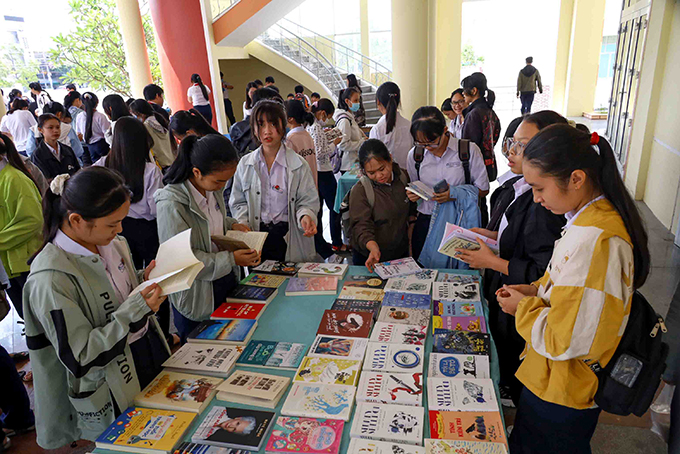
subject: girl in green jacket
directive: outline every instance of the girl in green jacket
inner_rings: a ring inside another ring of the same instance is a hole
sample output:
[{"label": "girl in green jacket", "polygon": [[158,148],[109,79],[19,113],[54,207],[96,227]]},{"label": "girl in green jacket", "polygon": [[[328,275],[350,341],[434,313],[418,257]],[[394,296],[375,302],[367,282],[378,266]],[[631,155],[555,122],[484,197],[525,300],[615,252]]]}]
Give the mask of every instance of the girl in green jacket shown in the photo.
[{"label": "girl in green jacket", "polygon": [[55,449],[80,439],[94,440],[120,413],[133,403],[134,396],[157,375],[170,352],[154,315],[164,300],[160,287],[154,283],[136,294],[132,292],[154,267],[154,262],[145,270],[136,272],[126,240],[118,235],[130,205],[130,192],[118,172],[102,167],[89,167],[70,177],[66,174],[57,176],[51,183],[43,202],[44,224],[44,245],[31,263],[31,271],[24,287],[26,339],[34,374],[37,443],[45,449]]}]

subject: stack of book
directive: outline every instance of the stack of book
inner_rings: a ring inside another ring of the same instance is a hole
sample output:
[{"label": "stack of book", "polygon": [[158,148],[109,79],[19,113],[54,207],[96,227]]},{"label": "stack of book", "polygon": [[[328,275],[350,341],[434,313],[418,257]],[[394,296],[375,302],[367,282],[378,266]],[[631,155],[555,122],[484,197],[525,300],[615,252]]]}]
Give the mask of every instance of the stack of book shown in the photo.
[{"label": "stack of book", "polygon": [[167,360],[163,363],[163,367],[170,371],[194,374],[202,374],[210,376],[226,378],[230,373],[234,366],[240,354],[241,348],[237,346],[213,343],[187,343],[180,348]]},{"label": "stack of book", "polygon": [[236,370],[222,383],[217,388],[217,398],[222,401],[233,402],[259,407],[274,409],[287,389],[291,378],[283,376],[267,374],[242,370]]}]

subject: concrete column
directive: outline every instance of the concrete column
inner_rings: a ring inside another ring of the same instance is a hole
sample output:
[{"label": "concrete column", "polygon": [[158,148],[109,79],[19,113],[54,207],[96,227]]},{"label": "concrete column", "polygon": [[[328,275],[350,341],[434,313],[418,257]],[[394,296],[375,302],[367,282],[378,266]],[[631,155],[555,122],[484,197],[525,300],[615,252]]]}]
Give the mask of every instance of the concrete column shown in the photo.
[{"label": "concrete column", "polygon": [[428,0],[392,0],[392,45],[393,67],[393,79],[401,88],[402,113],[405,118],[410,118],[415,110],[419,107],[427,104],[428,90]]},{"label": "concrete column", "polygon": [[218,47],[215,42],[213,24],[213,12],[211,8],[211,0],[201,0],[201,10],[208,63],[211,76],[212,84],[210,88],[214,95],[213,100],[213,108],[214,116],[213,123],[220,132],[224,134],[229,132],[228,122],[226,115],[222,90],[222,84],[220,76],[220,68],[219,61],[216,50]]},{"label": "concrete column", "polygon": [[148,84],[152,83],[152,79],[145,38],[139,6],[138,0],[116,0],[119,17],[120,29],[123,40],[126,58],[127,69],[130,77],[131,91],[135,98],[143,98],[143,88]]},{"label": "concrete column", "polygon": [[[362,55],[369,57],[370,55],[370,42],[369,38],[370,34],[369,27],[368,0],[360,0],[360,27],[361,49]],[[371,74],[368,60],[364,59],[363,64],[362,78],[367,81],[372,82],[370,78]]]},{"label": "concrete column", "polygon": [[439,107],[445,98],[449,97],[452,91],[460,86],[462,11],[463,0],[432,0],[431,14],[434,13],[434,29],[429,31],[434,31],[434,61],[431,67],[434,71],[434,86],[431,92],[434,98],[430,97],[430,102]]},{"label": "concrete column", "polygon": [[560,9],[556,50],[555,70],[554,83],[552,91],[552,109],[560,113],[564,113],[564,103],[567,75],[567,70],[569,62],[569,52],[571,39],[574,4],[575,0],[561,0],[560,5]]}]

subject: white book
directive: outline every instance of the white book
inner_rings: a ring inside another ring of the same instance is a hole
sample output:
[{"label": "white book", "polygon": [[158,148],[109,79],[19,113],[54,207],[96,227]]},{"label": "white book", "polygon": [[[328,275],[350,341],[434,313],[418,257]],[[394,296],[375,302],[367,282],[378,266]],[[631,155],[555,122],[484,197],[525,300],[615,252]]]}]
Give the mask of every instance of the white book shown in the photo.
[{"label": "white book", "polygon": [[405,276],[417,273],[422,271],[422,269],[412,257],[408,257],[380,263],[375,265],[375,272],[383,279],[388,279],[388,278]]},{"label": "white book", "polygon": [[199,261],[192,252],[190,240],[191,236],[191,229],[187,229],[162,243],[159,248],[155,261],[156,265],[149,275],[149,279],[140,284],[131,292],[131,296],[143,290],[150,285],[157,283],[161,288],[164,296],[189,289],[197,276],[204,266],[203,262]]},{"label": "white book", "polygon": [[431,289],[432,281],[428,280],[414,279],[410,278],[413,276],[402,277],[390,278],[384,288],[384,292],[393,292],[412,293],[426,295],[430,295]]},{"label": "white book", "polygon": [[350,433],[351,438],[360,438],[417,445],[422,445],[423,433],[423,427],[425,423],[424,412],[424,407],[362,403],[357,405]]},{"label": "white book", "polygon": [[298,382],[293,384],[283,405],[281,412],[282,415],[315,418],[349,420],[356,390],[354,386],[312,384]]},{"label": "white book", "polygon": [[422,406],[423,390],[424,386],[422,373],[401,373],[383,372],[363,371],[360,380],[356,396],[357,402],[362,402],[392,404],[415,406]]},{"label": "white book", "polygon": [[507,454],[508,451],[504,443],[458,440],[430,439],[425,439],[425,445],[427,454],[459,454]]},{"label": "white book", "polygon": [[306,263],[303,263],[298,272],[298,277],[318,277],[325,276],[336,277],[341,280],[346,274],[349,265],[345,264],[323,263],[315,263],[310,262]]},{"label": "white book", "polygon": [[348,450],[346,454],[426,454],[425,448],[421,446],[410,445],[398,443],[385,442],[374,440],[351,438]]},{"label": "white book", "polygon": [[498,241],[459,226],[447,222],[445,230],[437,252],[456,258],[459,254],[455,249],[476,250],[480,248],[479,242],[484,242],[495,254],[499,253]]},{"label": "white book", "polygon": [[368,339],[339,336],[323,335],[316,335],[315,340],[312,345],[307,356],[312,357],[318,357],[357,360],[361,361],[364,358],[368,344]]},{"label": "white book", "polygon": [[217,387],[219,400],[241,403],[268,408],[275,408],[279,401],[283,396],[290,382],[290,378],[288,377],[241,370],[236,370],[222,383]]},{"label": "white book", "polygon": [[433,198],[435,193],[434,194],[434,189],[421,181],[417,180],[409,183],[406,190],[415,194],[427,201]]},{"label": "white book", "polygon": [[220,344],[188,343],[180,348],[169,358],[163,363],[163,367],[180,372],[204,374],[220,377],[227,377],[232,369],[241,352],[244,347]]},{"label": "white book", "polygon": [[390,372],[422,373],[423,369],[424,347],[420,346],[403,344],[393,344],[369,342],[366,358],[363,366],[363,370]]},{"label": "white book", "polygon": [[490,371],[489,357],[480,355],[453,354],[437,353],[430,353],[429,357],[428,372],[428,377],[447,378],[491,378]]},{"label": "white book", "polygon": [[326,357],[304,357],[294,377],[294,382],[319,383],[333,385],[341,385],[356,386],[361,369],[361,360],[350,360],[338,358]]},{"label": "white book", "polygon": [[246,232],[235,230],[228,230],[225,235],[215,235],[211,236],[211,241],[222,251],[228,251],[232,252],[244,249],[253,249],[261,254],[268,232],[260,232],[252,231]]},{"label": "white book", "polygon": [[424,345],[426,340],[428,327],[425,325],[409,325],[381,322],[377,322],[374,326],[370,337],[370,341],[377,342],[419,345]]},{"label": "white book", "polygon": [[443,411],[498,411],[499,408],[492,379],[486,378],[428,378],[427,388],[428,390],[428,406],[430,411],[434,410]]},{"label": "white book", "polygon": [[382,322],[398,324],[428,326],[430,321],[431,315],[430,309],[421,309],[400,307],[388,306],[382,306],[377,321]]},{"label": "white book", "polygon": [[433,300],[438,301],[465,302],[481,302],[480,291],[479,284],[475,283],[443,282],[435,282],[433,285]]}]

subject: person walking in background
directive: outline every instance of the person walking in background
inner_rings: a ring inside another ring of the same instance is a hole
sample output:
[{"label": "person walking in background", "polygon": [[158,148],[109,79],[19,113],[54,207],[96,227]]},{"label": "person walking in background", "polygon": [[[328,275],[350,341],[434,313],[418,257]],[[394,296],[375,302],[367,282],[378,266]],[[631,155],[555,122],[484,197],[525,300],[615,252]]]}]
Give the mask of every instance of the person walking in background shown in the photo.
[{"label": "person walking in background", "polygon": [[76,121],[76,132],[83,136],[84,141],[87,145],[91,160],[90,162],[95,162],[102,156],[106,155],[110,148],[105,139],[105,134],[111,126],[110,122],[106,116],[100,112],[96,110],[99,102],[97,97],[94,93],[86,92],[82,96],[82,103],[85,111],[85,115],[79,115]]},{"label": "person walking in background", "polygon": [[143,91],[144,99],[150,103],[153,110],[162,116],[166,121],[168,124],[170,120],[170,115],[167,110],[163,108],[164,102],[164,90],[159,86],[155,84],[149,84],[145,86]]},{"label": "person walking in background", "polygon": [[517,97],[521,99],[521,114],[523,115],[531,113],[531,108],[536,90],[538,88],[539,93],[543,93],[543,88],[539,71],[533,66],[533,57],[530,56],[525,59],[526,63],[525,67],[519,71],[517,82]]},{"label": "person walking in background", "polygon": [[228,91],[234,89],[234,86],[228,83],[224,82],[223,77],[224,76],[223,72],[220,72],[222,90],[223,94],[223,98],[225,107],[225,112],[229,122],[229,127],[237,122],[236,121],[233,112],[233,108],[230,98],[229,100],[229,95]]},{"label": "person walking in background", "polygon": [[353,111],[354,116],[359,127],[362,127],[366,125],[365,110],[363,103],[362,95],[362,90],[354,74],[348,74],[346,79],[348,88],[351,87],[355,87],[358,91],[360,95],[359,100],[359,106],[357,111]]},{"label": "person walking in background", "polygon": [[295,99],[301,102],[306,110],[309,111],[309,110],[311,106],[311,101],[309,97],[304,93],[304,87],[301,85],[297,85],[294,87],[295,95]]},{"label": "person walking in background", "polygon": [[204,85],[199,74],[192,74],[191,78],[192,86],[190,86],[187,92],[187,97],[197,111],[202,114],[208,123],[212,123],[213,115],[209,99],[210,89]]}]

